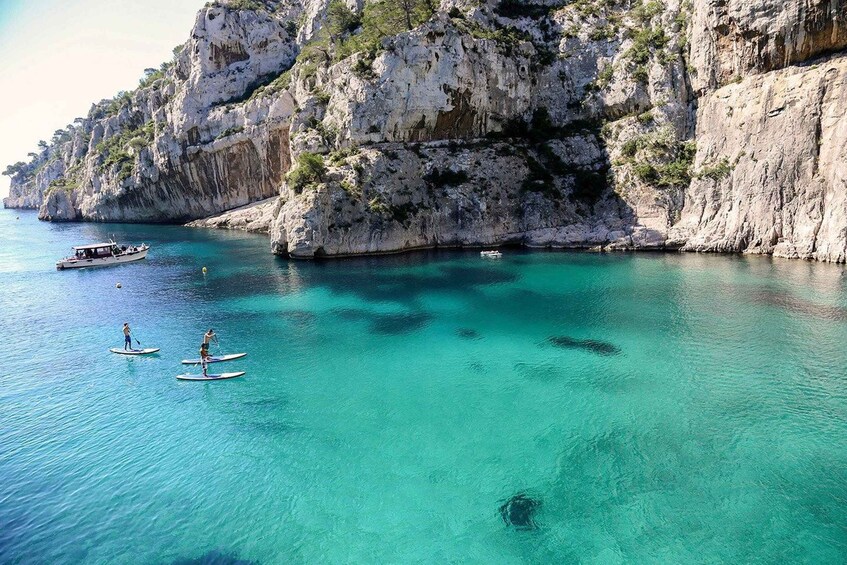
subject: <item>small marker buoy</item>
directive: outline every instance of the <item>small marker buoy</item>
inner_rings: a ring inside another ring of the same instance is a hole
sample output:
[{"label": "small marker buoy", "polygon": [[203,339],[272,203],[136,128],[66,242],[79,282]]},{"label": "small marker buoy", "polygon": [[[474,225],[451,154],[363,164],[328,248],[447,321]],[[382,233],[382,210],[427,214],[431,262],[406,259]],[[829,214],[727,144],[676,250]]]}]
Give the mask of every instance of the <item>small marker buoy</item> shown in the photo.
[{"label": "small marker buoy", "polygon": [[207,269],[204,265],[202,268],[202,273],[205,274],[207,273]]},{"label": "small marker buoy", "polygon": [[120,282],[119,282],[115,285],[118,289],[122,288],[122,286]]}]

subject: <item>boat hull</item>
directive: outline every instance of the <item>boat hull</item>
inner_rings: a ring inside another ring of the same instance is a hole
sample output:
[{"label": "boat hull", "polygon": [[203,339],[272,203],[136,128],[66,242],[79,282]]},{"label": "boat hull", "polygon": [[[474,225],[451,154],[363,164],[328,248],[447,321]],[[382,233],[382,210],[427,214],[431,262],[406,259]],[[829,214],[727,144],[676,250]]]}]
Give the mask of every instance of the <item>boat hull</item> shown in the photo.
[{"label": "boat hull", "polygon": [[150,248],[143,248],[136,252],[123,254],[116,256],[103,257],[88,259],[69,259],[61,260],[56,263],[57,270],[71,269],[93,267],[110,266],[132,262],[144,259]]}]

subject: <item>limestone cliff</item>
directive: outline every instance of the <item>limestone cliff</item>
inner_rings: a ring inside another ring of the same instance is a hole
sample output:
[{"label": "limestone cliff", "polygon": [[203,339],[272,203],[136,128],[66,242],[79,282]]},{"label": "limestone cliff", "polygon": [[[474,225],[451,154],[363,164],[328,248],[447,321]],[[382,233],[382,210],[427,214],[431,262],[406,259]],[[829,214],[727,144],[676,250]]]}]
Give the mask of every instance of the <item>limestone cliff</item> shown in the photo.
[{"label": "limestone cliff", "polygon": [[[383,252],[434,246],[517,244],[560,247],[653,248],[752,252],[835,261],[847,259],[847,192],[844,169],[847,0],[602,0],[441,0],[283,0],[228,0],[201,9],[190,38],[174,58],[134,92],[99,104],[28,163],[13,167],[13,191],[6,206],[39,206],[45,220],[183,221],[243,207],[199,224],[269,231],[274,251],[303,257]],[[276,200],[243,209],[244,204],[270,197]]]},{"label": "limestone cliff", "polygon": [[289,167],[288,125],[295,101],[284,91],[264,97],[248,95],[292,65],[298,51],[297,26],[290,23],[302,14],[302,5],[294,3],[273,3],[273,10],[236,10],[212,4],[199,12],[189,40],[175,50],[174,60],[149,71],[139,88],[93,105],[88,116],[57,132],[51,145],[29,163],[10,167],[13,185],[5,206],[40,207],[40,218],[52,220],[175,222],[205,216],[277,194],[278,187]]}]

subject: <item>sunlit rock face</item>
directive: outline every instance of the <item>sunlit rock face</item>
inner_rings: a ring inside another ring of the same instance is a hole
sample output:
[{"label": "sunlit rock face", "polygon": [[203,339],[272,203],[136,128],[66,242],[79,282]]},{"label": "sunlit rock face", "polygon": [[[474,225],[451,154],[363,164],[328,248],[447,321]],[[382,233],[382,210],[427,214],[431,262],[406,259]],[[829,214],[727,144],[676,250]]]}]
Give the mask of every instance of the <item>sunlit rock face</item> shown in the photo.
[{"label": "sunlit rock face", "polygon": [[748,78],[715,91],[702,98],[698,112],[698,154],[696,167],[721,173],[695,179],[688,189],[681,222],[675,229],[679,238],[687,241],[685,249],[704,251],[738,251],[773,254],[785,257],[844,262],[847,245],[847,87],[847,57],[821,61],[812,67],[793,67]]}]

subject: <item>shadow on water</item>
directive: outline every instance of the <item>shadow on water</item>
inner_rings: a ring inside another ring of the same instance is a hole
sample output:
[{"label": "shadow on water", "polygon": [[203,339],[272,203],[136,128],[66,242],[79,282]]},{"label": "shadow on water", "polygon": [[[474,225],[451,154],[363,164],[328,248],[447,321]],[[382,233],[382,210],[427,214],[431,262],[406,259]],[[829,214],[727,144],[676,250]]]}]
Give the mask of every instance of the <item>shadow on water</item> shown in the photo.
[{"label": "shadow on water", "polygon": [[258,562],[242,559],[233,554],[223,552],[216,550],[212,550],[198,557],[190,558],[180,558],[171,562],[171,565],[258,565]]},{"label": "shadow on water", "polygon": [[630,374],[607,370],[589,371],[580,371],[568,370],[551,363],[535,363],[519,362],[514,365],[514,371],[524,379],[541,383],[556,383],[557,387],[562,386],[572,390],[586,390],[608,394],[630,393],[640,391],[645,385],[644,381]]},{"label": "shadow on water", "polygon": [[548,382],[560,380],[566,376],[564,372],[560,367],[548,363],[536,364],[523,362],[519,362],[514,365],[514,370],[524,378],[544,382]]},{"label": "shadow on water", "polygon": [[431,321],[432,316],[428,314],[419,312],[410,312],[412,313],[398,314],[378,315],[371,323],[371,331],[378,334],[385,335],[400,335],[416,331],[426,326]]},{"label": "shadow on water", "polygon": [[369,323],[371,332],[380,335],[401,335],[413,332],[421,329],[430,323],[433,318],[431,314],[415,311],[405,313],[383,314],[375,313],[361,309],[345,308],[331,310],[332,314],[342,319],[350,321],[365,321]]},{"label": "shadow on water", "polygon": [[281,440],[292,435],[303,433],[305,430],[301,424],[294,419],[291,414],[293,410],[290,399],[277,396],[253,399],[241,399],[228,401],[221,410],[227,415],[236,431],[241,432],[250,430],[262,436]]},{"label": "shadow on water", "polygon": [[317,314],[307,310],[286,310],[281,312],[280,313],[281,317],[298,327],[303,328],[314,326],[317,320]]},{"label": "shadow on water", "polygon": [[339,308],[331,310],[332,314],[344,320],[353,321],[369,320],[373,315],[364,310],[352,308]]},{"label": "shadow on water", "polygon": [[210,274],[203,283],[214,293],[215,299],[228,298],[250,298],[259,295],[273,294],[281,296],[290,294],[294,292],[280,272],[259,273],[239,272],[221,276]]},{"label": "shadow on water", "polygon": [[[519,275],[494,266],[482,264],[477,267],[469,267],[450,265],[439,265],[435,272],[398,272],[391,268],[393,263],[375,264],[363,259],[355,262],[349,261],[327,263],[321,262],[312,263],[302,267],[290,264],[285,268],[295,269],[301,284],[307,287],[321,286],[336,294],[343,295],[353,295],[363,300],[373,302],[384,302],[413,303],[423,295],[435,292],[474,294],[482,287],[518,281]],[[427,267],[431,265],[431,256],[424,256],[409,264],[418,267]],[[444,261],[456,259],[455,253],[450,257],[444,253]]]},{"label": "shadow on water", "polygon": [[592,352],[598,355],[609,356],[619,354],[621,351],[619,347],[609,342],[591,339],[579,339],[567,336],[553,336],[547,339],[549,343],[557,347],[567,349],[580,349]]},{"label": "shadow on water", "polygon": [[847,308],[836,306],[829,306],[820,304],[794,296],[787,292],[765,289],[760,289],[752,293],[752,301],[757,304],[777,307],[785,311],[826,320],[837,321],[847,321]]}]

